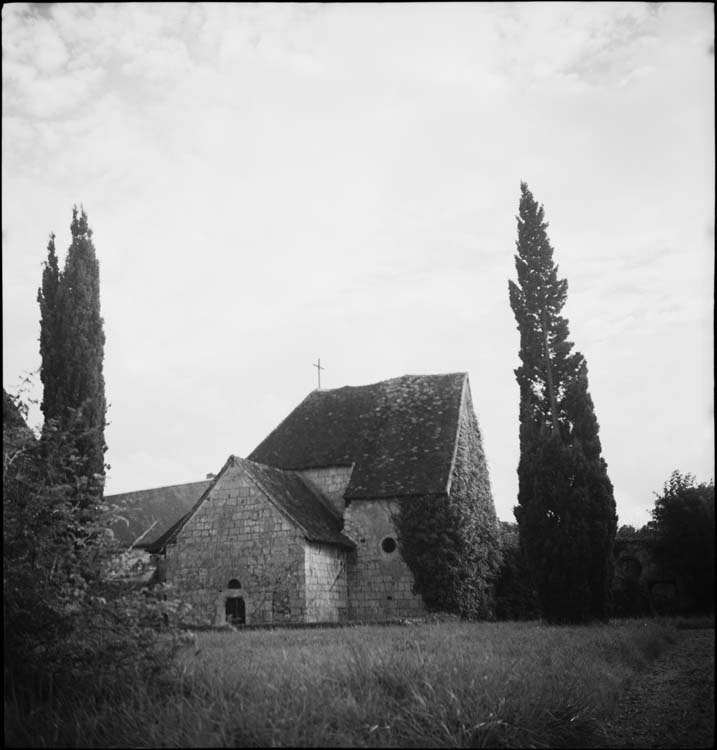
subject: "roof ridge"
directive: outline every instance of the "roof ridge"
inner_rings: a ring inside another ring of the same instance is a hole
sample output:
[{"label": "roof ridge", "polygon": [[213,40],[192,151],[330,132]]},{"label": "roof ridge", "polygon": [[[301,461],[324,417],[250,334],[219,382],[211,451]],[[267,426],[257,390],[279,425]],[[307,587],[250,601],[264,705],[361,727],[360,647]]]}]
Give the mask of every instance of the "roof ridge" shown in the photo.
[{"label": "roof ridge", "polygon": [[[264,437],[257,446],[253,449],[249,455],[250,456],[257,452],[261,446],[268,442],[273,435],[278,432],[284,424],[293,414],[303,404],[315,393],[320,391],[316,389],[307,394],[297,406],[289,412],[269,434]],[[246,458],[242,460],[251,460],[253,459]]]},{"label": "roof ridge", "polygon": [[[358,389],[369,388],[380,385],[410,378],[431,379],[435,378],[459,376],[468,376],[468,371],[455,371],[448,373],[414,374],[409,373],[399,376],[369,383],[358,385],[345,385],[327,389],[315,389],[310,392],[306,398],[314,394],[321,394],[344,389]],[[301,405],[300,403],[296,408]]]},{"label": "roof ridge", "polygon": [[210,480],[202,480],[210,482],[192,507],[185,516],[177,521],[172,530],[170,527],[167,532],[167,537],[164,543],[165,548],[169,543],[176,543],[176,539],[186,523],[195,513],[218,481],[223,475],[229,466],[233,465],[236,460],[236,456],[232,453],[226,461],[218,473]]},{"label": "roof ridge", "polygon": [[159,490],[165,490],[208,482],[213,481],[209,478],[206,479],[168,485],[159,486],[114,493],[110,495],[106,495],[104,499],[125,495],[149,492],[155,492]]},{"label": "roof ridge", "polygon": [[453,473],[455,469],[455,465],[461,430],[461,424],[466,398],[465,400],[466,387],[469,388],[468,381],[468,377],[466,372],[463,380],[459,404],[455,436],[452,454],[446,485],[446,494],[449,495],[452,483]]}]

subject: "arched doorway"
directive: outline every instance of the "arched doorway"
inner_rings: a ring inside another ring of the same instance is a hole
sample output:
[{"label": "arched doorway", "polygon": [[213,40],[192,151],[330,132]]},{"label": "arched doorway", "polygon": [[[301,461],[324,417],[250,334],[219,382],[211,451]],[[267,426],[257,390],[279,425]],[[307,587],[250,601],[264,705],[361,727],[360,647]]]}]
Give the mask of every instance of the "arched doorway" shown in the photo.
[{"label": "arched doorway", "polygon": [[231,625],[241,625],[245,624],[246,618],[245,603],[243,597],[226,597],[225,608],[226,622]]}]

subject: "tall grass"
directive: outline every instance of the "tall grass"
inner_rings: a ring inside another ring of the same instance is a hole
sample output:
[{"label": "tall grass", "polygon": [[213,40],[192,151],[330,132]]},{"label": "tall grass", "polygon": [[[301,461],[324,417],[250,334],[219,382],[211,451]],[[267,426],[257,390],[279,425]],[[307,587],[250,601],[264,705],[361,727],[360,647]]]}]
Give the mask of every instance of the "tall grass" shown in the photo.
[{"label": "tall grass", "polygon": [[90,701],[23,713],[6,696],[6,742],[16,745],[92,747],[303,746],[332,747],[577,747],[598,744],[603,721],[610,716],[621,688],[630,677],[655,657],[676,634],[667,623],[631,621],[607,626],[551,627],[533,623],[455,623],[320,630],[285,630],[198,634],[197,645],[182,653],[172,673],[149,685],[118,686],[115,698],[100,704]]}]

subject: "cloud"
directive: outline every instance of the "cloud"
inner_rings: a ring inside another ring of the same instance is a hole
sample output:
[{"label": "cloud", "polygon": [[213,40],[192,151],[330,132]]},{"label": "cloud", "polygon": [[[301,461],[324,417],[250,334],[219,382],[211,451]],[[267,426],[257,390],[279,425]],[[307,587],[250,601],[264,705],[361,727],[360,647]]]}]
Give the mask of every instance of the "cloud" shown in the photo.
[{"label": "cloud", "polygon": [[[704,353],[685,358],[684,351],[709,352],[713,239],[704,229],[713,214],[713,73],[707,51],[712,22],[704,10],[674,4],[652,14],[651,5],[559,4],[327,5],[174,3],[170,4],[56,4],[43,9],[3,7],[3,267],[13,289],[4,296],[6,369],[13,373],[38,360],[36,291],[49,230],[58,231],[58,247],[67,248],[70,205],[85,201],[100,257],[107,339],[106,380],[113,405],[110,462],[123,489],[201,477],[233,452],[251,449],[315,384],[311,362],[321,355],[329,385],[369,382],[409,371],[469,370],[502,517],[510,518],[517,460],[517,333],[507,301],[507,279],[512,276],[519,180],[526,179],[546,208],[557,261],[570,283],[568,314],[577,347],[588,356],[592,384],[618,497],[638,498],[645,494],[642,461],[662,467],[666,451],[652,441],[631,465],[623,445],[642,441],[641,424],[659,421],[665,394],[685,412],[665,419],[682,431],[711,395],[700,379]],[[147,442],[178,461],[136,456],[136,424],[151,421]],[[181,421],[203,437],[190,455],[166,426]],[[697,394],[686,402],[679,387]]]},{"label": "cloud", "polygon": [[76,70],[71,73],[57,74],[49,78],[37,77],[32,68],[26,66],[16,88],[9,93],[8,106],[11,111],[18,111],[27,117],[44,119],[75,115],[80,107],[86,106],[91,96],[98,88],[103,78],[103,71],[99,69],[90,69]]},{"label": "cloud", "polygon": [[134,41],[129,50],[120,48],[127,58],[120,68],[123,73],[138,78],[144,82],[165,84],[169,81],[182,77],[192,67],[192,62],[185,44],[179,39],[160,39],[150,47],[138,47]]},{"label": "cloud", "polygon": [[3,35],[3,51],[10,59],[31,62],[41,74],[48,75],[54,73],[65,65],[69,56],[67,48],[56,27],[47,20],[35,17],[29,22],[27,18],[11,11],[5,21],[9,26],[8,33]]}]

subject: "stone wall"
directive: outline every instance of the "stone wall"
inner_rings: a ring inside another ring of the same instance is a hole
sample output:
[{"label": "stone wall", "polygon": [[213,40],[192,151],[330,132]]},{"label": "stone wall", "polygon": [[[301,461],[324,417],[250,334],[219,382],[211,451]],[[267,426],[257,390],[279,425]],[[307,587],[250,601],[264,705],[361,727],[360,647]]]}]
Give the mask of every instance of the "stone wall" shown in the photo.
[{"label": "stone wall", "polygon": [[347,551],[333,545],[307,543],[305,548],[306,614],[306,622],[334,622],[346,620],[348,615],[347,568]]},{"label": "stone wall", "polygon": [[[176,544],[168,547],[166,563],[168,581],[176,585],[183,599],[193,606],[193,613],[186,619],[191,623],[205,625],[220,625],[224,623],[226,598],[240,596],[244,599],[247,624],[303,621],[305,614],[305,571],[303,534],[275,507],[238,466],[229,466],[208,497],[189,520],[178,536]],[[241,584],[240,595],[236,588],[229,589],[229,582],[233,578]]]},{"label": "stone wall", "polygon": [[419,616],[426,613],[422,598],[412,593],[413,577],[395,545],[397,537],[392,517],[397,507],[397,500],[353,500],[344,512],[344,533],[356,543],[357,549],[349,555],[348,572],[349,618],[363,620]]},{"label": "stone wall", "polygon": [[622,615],[638,615],[650,610],[653,614],[672,614],[689,610],[690,604],[689,599],[685,596],[683,583],[674,572],[658,564],[654,557],[654,539],[637,535],[627,537],[616,537],[614,546],[615,574],[613,584],[613,593],[616,613]]},{"label": "stone wall", "polygon": [[302,470],[297,472],[309,483],[313,486],[328,499],[339,516],[343,517],[344,511],[344,494],[354,466],[338,466],[325,468]]}]

